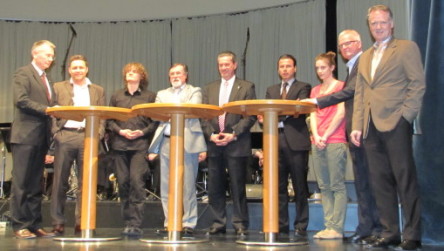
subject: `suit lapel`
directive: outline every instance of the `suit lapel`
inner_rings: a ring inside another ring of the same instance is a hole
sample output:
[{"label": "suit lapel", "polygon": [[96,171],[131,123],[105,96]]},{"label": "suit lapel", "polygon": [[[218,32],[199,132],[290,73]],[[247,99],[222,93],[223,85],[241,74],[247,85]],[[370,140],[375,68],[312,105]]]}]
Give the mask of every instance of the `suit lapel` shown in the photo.
[{"label": "suit lapel", "polygon": [[239,82],[236,77],[234,84],[233,82],[233,86],[229,97],[229,102],[236,101],[237,99],[237,95],[240,90],[241,87]]},{"label": "suit lapel", "polygon": [[389,41],[382,57],[380,63],[379,63],[377,68],[373,79],[377,79],[383,72],[380,70],[382,69],[386,66],[385,65],[389,60],[389,59],[393,53],[396,46],[395,40],[390,40],[392,41]]}]

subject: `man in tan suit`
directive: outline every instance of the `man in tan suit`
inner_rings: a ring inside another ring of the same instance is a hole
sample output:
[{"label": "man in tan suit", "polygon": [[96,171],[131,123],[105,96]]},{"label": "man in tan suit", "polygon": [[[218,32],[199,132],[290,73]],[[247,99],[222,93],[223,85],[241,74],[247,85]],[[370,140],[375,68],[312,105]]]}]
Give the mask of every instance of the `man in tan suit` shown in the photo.
[{"label": "man in tan suit", "polygon": [[[421,246],[420,217],[420,202],[417,182],[417,178],[412,149],[412,123],[420,110],[425,89],[425,78],[419,50],[417,45],[411,41],[394,39],[392,35],[394,25],[391,10],[385,5],[375,5],[368,10],[368,22],[371,33],[375,41],[374,45],[362,54],[359,64],[355,95],[353,121],[351,139],[354,144],[359,146],[361,137],[363,137],[363,145],[367,155],[370,174],[370,179],[382,225],[382,231],[379,237],[372,243],[367,246],[371,248],[384,248],[398,244],[397,250],[415,250]],[[405,220],[401,244],[401,232],[399,228],[398,203],[398,195],[402,206]]]}]

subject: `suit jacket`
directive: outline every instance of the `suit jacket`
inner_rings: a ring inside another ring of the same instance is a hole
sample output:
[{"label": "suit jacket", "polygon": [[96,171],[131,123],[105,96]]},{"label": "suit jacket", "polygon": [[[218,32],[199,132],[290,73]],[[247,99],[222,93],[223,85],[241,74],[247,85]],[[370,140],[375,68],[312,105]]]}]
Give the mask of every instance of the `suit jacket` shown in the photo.
[{"label": "suit jacket", "polygon": [[[256,116],[243,117],[243,115],[227,113],[225,119],[225,127],[224,132],[230,133],[234,132],[238,140],[230,142],[227,146],[223,147],[216,146],[214,142],[209,141],[210,136],[214,133],[219,133],[218,116],[210,120],[202,120],[202,125],[205,136],[207,140],[208,148],[208,156],[216,156],[221,149],[224,148],[227,155],[235,157],[246,156],[251,156],[251,137],[250,130],[256,120]],[[229,97],[229,102],[241,100],[249,100],[256,99],[255,88],[253,83],[236,78]],[[219,105],[219,96],[221,80],[217,80],[205,86],[203,90],[203,104]]]},{"label": "suit jacket", "polygon": [[351,71],[345,83],[343,90],[333,93],[329,95],[317,98],[318,105],[321,109],[326,107],[340,103],[345,101],[345,109],[346,129],[348,136],[352,129],[353,106],[354,100],[355,91],[357,75],[359,62],[359,58],[358,58]]},{"label": "suit jacket", "polygon": [[[74,95],[73,88],[73,84],[71,84],[69,80],[65,80],[67,81],[58,82],[54,84],[55,104],[62,106],[74,106],[73,99]],[[90,98],[90,106],[105,106],[105,93],[104,88],[96,84],[90,84],[88,86]],[[66,119],[54,118],[52,120],[52,133],[55,134],[63,128],[67,121]],[[104,135],[104,126],[105,120],[101,120],[99,133],[101,137]]]},{"label": "suit jacket", "polygon": [[384,132],[394,129],[401,117],[412,123],[421,108],[422,100],[425,90],[425,79],[421,57],[418,46],[414,42],[406,40],[391,39],[388,44],[377,68],[373,80],[371,77],[371,63],[374,51],[373,47],[365,51],[361,56],[358,71],[355,94],[353,122],[352,130],[358,130],[363,131],[364,139],[367,135],[370,115],[377,130]]},{"label": "suit jacket", "polygon": [[[43,143],[49,145],[50,127],[50,117],[46,115],[46,108],[53,105],[54,96],[53,94],[51,100],[48,100],[46,93],[46,89],[38,73],[31,63],[18,69],[13,76],[13,85],[14,105],[15,109],[14,116],[14,120],[12,124],[10,139],[11,143],[39,145]],[[55,93],[54,92],[50,83],[51,93]]]},{"label": "suit jacket", "polygon": [[[196,153],[205,152],[207,149],[201,126],[199,119],[185,119],[184,132],[184,147],[185,153]],[[179,95],[179,101],[177,100],[172,87],[159,91],[157,94],[155,103],[183,103],[198,104],[202,103],[202,95],[200,87],[193,87],[192,85],[186,84],[184,88]],[[159,153],[162,143],[165,138],[164,135],[164,131],[168,123],[166,122],[161,122],[156,130],[151,144],[148,151],[152,153]]]},{"label": "suit jacket", "polygon": [[[310,150],[311,146],[310,138],[308,128],[306,121],[306,115],[299,115],[299,117],[295,118],[292,116],[279,116],[279,120],[283,122],[284,126],[284,134],[288,144],[293,151]],[[287,94],[287,99],[290,100],[304,99],[309,97],[311,89],[311,85],[307,83],[301,82],[295,80],[290,87]],[[281,83],[278,83],[267,88],[265,99],[281,99]]]}]

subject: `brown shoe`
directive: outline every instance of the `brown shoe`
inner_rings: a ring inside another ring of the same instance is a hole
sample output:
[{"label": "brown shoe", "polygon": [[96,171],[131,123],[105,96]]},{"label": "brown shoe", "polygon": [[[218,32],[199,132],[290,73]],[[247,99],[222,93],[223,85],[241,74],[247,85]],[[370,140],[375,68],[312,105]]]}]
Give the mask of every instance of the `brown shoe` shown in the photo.
[{"label": "brown shoe", "polygon": [[55,236],[59,236],[64,234],[64,225],[62,224],[58,224],[54,225],[54,226],[52,230],[52,234],[53,232]]},{"label": "brown shoe", "polygon": [[80,235],[81,233],[81,229],[80,225],[75,225],[74,230],[74,235]]},{"label": "brown shoe", "polygon": [[37,237],[46,238],[51,238],[55,236],[55,233],[51,232],[47,232],[42,228],[38,228],[40,229],[37,229],[33,231],[32,231]]},{"label": "brown shoe", "polygon": [[23,229],[19,230],[14,232],[14,233],[16,237],[16,238],[21,239],[32,239],[38,237],[35,234],[30,231],[28,230],[30,229]]}]

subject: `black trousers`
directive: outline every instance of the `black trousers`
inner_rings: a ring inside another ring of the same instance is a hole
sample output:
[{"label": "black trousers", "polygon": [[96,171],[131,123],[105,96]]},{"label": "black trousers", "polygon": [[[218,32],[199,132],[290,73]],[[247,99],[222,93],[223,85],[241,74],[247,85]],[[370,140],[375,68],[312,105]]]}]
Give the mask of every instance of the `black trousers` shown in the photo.
[{"label": "black trousers", "polygon": [[358,224],[355,233],[361,236],[379,235],[381,228],[379,221],[379,217],[373,193],[370,184],[369,169],[365,152],[363,147],[357,147],[351,143],[349,145],[350,155],[352,160],[354,177],[354,182],[357,199],[358,211]]},{"label": "black trousers", "polygon": [[288,144],[284,133],[279,133],[279,232],[284,233],[289,233],[289,226],[288,217],[289,219],[288,206],[289,199],[288,192],[288,179],[290,174],[290,176],[295,194],[295,201],[296,217],[294,223],[294,229],[306,230],[308,226],[309,217],[308,196],[309,192],[308,191],[307,176],[308,172],[308,151],[292,151]]},{"label": "black trousers", "polygon": [[146,150],[136,150],[118,151],[114,150],[116,173],[119,191],[119,195],[121,204],[121,213],[126,226],[131,227],[141,227],[144,216],[144,201],[146,197],[145,187],[146,175],[148,168],[148,163],[145,158]]},{"label": "black trousers", "polygon": [[382,227],[381,237],[397,239],[401,237],[399,225],[399,220],[398,199],[401,204],[404,215],[404,228],[402,232],[403,238],[409,240],[421,240],[421,233],[420,229],[421,221],[420,201],[418,187],[416,169],[413,158],[412,139],[412,125],[402,117],[392,132],[381,132],[376,129],[373,121],[370,121],[368,135],[364,142],[364,146],[368,159],[370,179],[376,202]]},{"label": "black trousers", "polygon": [[216,228],[226,228],[226,189],[228,184],[227,170],[230,181],[229,185],[231,193],[231,197],[233,202],[232,224],[235,229],[248,229],[249,224],[249,220],[246,195],[246,170],[248,157],[233,157],[229,156],[223,151],[216,157],[208,157],[208,186],[209,204],[215,217],[212,226]]},{"label": "black trousers", "polygon": [[16,231],[27,228],[32,231],[41,228],[42,218],[41,212],[42,192],[42,180],[44,165],[44,158],[48,148],[46,144],[37,145],[17,144],[12,144],[12,153],[13,161],[12,178],[13,176],[11,191],[12,195],[10,201],[10,208],[12,220],[12,225],[13,231]]}]

